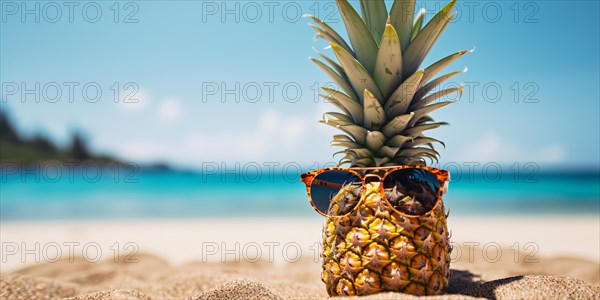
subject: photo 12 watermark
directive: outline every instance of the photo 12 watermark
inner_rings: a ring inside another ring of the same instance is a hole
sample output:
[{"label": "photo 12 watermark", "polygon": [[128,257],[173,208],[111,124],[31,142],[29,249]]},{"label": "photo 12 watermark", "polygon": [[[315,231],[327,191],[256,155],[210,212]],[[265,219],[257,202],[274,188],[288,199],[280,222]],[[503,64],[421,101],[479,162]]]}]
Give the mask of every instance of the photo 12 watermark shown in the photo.
[{"label": "photo 12 watermark", "polygon": [[38,263],[55,263],[61,261],[75,262],[78,257],[89,263],[96,263],[102,260],[111,258],[114,263],[139,263],[137,255],[139,251],[139,245],[134,242],[126,242],[122,243],[116,242],[104,245],[97,242],[78,242],[74,241],[56,242],[20,242],[4,241],[0,243],[0,257],[3,264],[11,261],[18,261],[23,264]]},{"label": "photo 12 watermark", "polygon": [[[338,85],[333,82],[314,82],[310,83],[290,81],[254,81],[242,82],[238,81],[200,82],[200,102],[205,103],[230,104],[247,103],[245,104],[267,103],[271,104],[276,103],[294,104],[309,101],[316,103],[330,103],[328,97],[335,97],[335,93],[339,92],[347,95],[348,91],[341,90]],[[457,100],[461,103],[481,103],[492,104],[508,102],[518,104],[535,104],[540,102],[540,84],[535,81],[518,81],[503,83],[492,81],[467,81],[461,82],[453,81],[439,83],[435,88],[429,88],[425,83],[419,83],[412,86],[406,84],[401,87],[409,91],[415,91],[415,101],[422,100],[432,103]],[[11,88],[11,94],[15,89]]]},{"label": "photo 12 watermark", "polygon": [[107,23],[135,24],[140,22],[139,18],[140,6],[138,2],[128,1],[0,1],[0,16],[2,24],[21,23],[34,23],[38,24],[59,23]]},{"label": "photo 12 watermark", "polygon": [[[306,15],[312,15],[327,23],[334,24],[342,22],[337,5],[332,1],[205,1],[201,1],[201,19],[203,23],[212,23],[216,22],[223,23],[252,24],[261,22],[268,23],[300,23]],[[460,1],[454,5],[455,16],[452,22],[484,23],[495,24],[503,21],[518,24],[536,24],[541,22],[541,3],[534,1]],[[441,10],[446,3],[442,1],[420,1],[414,5],[402,4],[416,12],[423,10],[425,14],[425,20],[430,20],[434,18],[436,13]],[[392,8],[387,6],[388,11]]]},{"label": "photo 12 watermark", "polygon": [[55,103],[64,102],[73,103],[77,102],[92,103],[97,103],[102,100],[103,95],[110,97],[114,103],[135,104],[140,102],[139,98],[140,86],[135,82],[115,82],[108,84],[103,84],[93,81],[82,82],[78,81],[72,81],[58,82],[54,81],[46,82],[21,82],[7,81],[1,83],[1,98],[3,103],[11,102],[32,103]]},{"label": "photo 12 watermark", "polygon": [[[338,167],[338,162],[274,162],[227,162],[207,161],[200,164],[199,172],[201,179],[201,183],[217,182],[226,183],[250,183],[265,182],[278,184],[283,182],[297,185],[301,174],[311,170],[316,170],[324,168],[333,168]],[[502,181],[518,184],[532,184],[540,182],[540,167],[538,163],[534,162],[453,162],[437,163],[433,162],[430,166],[450,171],[451,181],[455,183],[462,182],[472,183],[476,182],[495,183]]]},{"label": "photo 12 watermark", "polygon": [[48,161],[44,162],[21,163],[17,162],[0,162],[0,183],[12,182],[29,183],[52,183],[65,182],[69,183],[82,182],[88,183],[107,182],[131,184],[139,183],[139,177],[140,168],[137,163],[131,162],[117,163],[115,162],[105,163],[90,161],[66,161],[62,162],[56,161]]},{"label": "photo 12 watermark", "polygon": [[297,23],[303,20],[303,16],[308,14],[316,16],[329,23],[336,23],[340,22],[338,15],[337,7],[333,1],[316,1],[312,2],[308,1],[203,1],[201,9],[201,19],[203,23],[212,23],[210,22],[251,24],[260,22],[277,23]]},{"label": "photo 12 watermark", "polygon": [[[323,251],[323,245],[320,241],[312,243],[307,247],[295,241],[287,242],[228,242],[201,242],[200,247],[201,262],[219,262],[223,263],[232,262],[242,262],[254,263],[262,261],[271,263],[281,260],[287,263],[297,263],[307,257],[314,263],[321,263]],[[539,263],[537,256],[539,249],[538,243],[530,242],[522,244],[516,242],[509,246],[502,247],[499,243],[492,241],[487,242],[450,242],[451,250],[449,254],[452,264],[461,261],[472,263],[479,259],[487,263],[498,263],[503,257],[510,258],[515,264],[526,263]]]}]

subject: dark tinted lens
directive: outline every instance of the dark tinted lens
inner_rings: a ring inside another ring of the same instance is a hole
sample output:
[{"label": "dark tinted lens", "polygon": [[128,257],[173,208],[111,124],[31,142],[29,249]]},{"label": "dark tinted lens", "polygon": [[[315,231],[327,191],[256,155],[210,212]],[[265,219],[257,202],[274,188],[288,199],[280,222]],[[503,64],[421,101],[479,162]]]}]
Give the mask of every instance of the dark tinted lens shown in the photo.
[{"label": "dark tinted lens", "polygon": [[361,179],[352,173],[341,170],[332,170],[321,173],[314,178],[311,184],[310,188],[312,200],[314,204],[320,212],[329,215],[343,215],[351,211],[356,205],[360,199],[362,192],[362,186]]},{"label": "dark tinted lens", "polygon": [[399,211],[412,215],[422,215],[430,211],[436,204],[440,188],[440,184],[436,176],[432,173],[423,169],[413,168],[401,169],[393,172],[387,175],[384,180],[384,189],[387,200]]}]

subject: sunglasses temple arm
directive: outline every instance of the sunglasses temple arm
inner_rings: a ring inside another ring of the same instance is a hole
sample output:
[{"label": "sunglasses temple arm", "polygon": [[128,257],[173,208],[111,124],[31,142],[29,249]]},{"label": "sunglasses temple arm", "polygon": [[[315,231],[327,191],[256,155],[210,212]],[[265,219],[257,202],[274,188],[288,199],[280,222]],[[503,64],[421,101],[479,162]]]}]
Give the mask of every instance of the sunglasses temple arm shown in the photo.
[{"label": "sunglasses temple arm", "polygon": [[343,187],[343,185],[341,184],[334,183],[321,180],[315,179],[314,179],[311,184],[315,184],[319,186],[322,186],[331,188],[335,188],[339,189]]}]

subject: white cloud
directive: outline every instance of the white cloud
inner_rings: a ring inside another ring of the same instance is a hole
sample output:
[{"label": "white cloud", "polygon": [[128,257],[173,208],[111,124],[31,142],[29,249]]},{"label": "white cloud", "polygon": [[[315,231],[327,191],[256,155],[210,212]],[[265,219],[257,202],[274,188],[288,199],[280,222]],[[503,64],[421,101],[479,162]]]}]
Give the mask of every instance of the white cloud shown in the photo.
[{"label": "white cloud", "polygon": [[173,98],[169,98],[161,102],[158,108],[158,117],[160,121],[167,122],[171,122],[175,120],[179,119],[182,113],[182,109],[181,104],[179,100]]},{"label": "white cloud", "polygon": [[143,140],[141,141],[132,141],[118,144],[117,151],[119,156],[137,162],[150,163],[152,162],[163,161],[167,158],[171,157],[173,153],[171,147],[164,143],[152,140]]},{"label": "white cloud", "polygon": [[[259,115],[255,123],[241,128],[237,131],[216,131],[212,128],[182,136],[177,142],[165,143],[153,140],[130,141],[119,145],[117,152],[123,157],[145,162],[154,161],[169,161],[179,165],[192,166],[200,166],[202,162],[225,162],[229,161],[240,162],[295,161],[303,159],[302,155],[307,155],[307,150],[313,147],[311,141],[316,134],[307,134],[313,127],[309,124],[317,124],[311,115],[307,116],[297,115],[287,116],[275,110],[266,110]],[[327,139],[319,136],[323,141]]]},{"label": "white cloud", "polygon": [[131,88],[124,91],[122,89],[119,94],[119,101],[116,103],[120,109],[124,111],[133,112],[140,111],[147,107],[151,97],[151,93],[144,89],[140,89],[135,93]]},{"label": "white cloud", "polygon": [[299,144],[306,132],[306,120],[299,116],[285,117],[275,110],[268,110],[261,113],[254,127],[251,127],[241,132],[231,132],[225,133],[221,132],[201,133],[196,133],[189,136],[185,139],[184,147],[190,151],[201,157],[210,157],[218,159],[255,160],[259,160],[268,159],[276,156],[280,156],[282,151],[290,151]]},{"label": "white cloud", "polygon": [[543,162],[561,162],[565,160],[566,158],[566,151],[564,147],[560,145],[552,145],[541,149],[540,148],[538,161]]},{"label": "white cloud", "polygon": [[564,146],[556,144],[533,147],[524,147],[513,141],[505,138],[496,133],[488,133],[473,141],[465,144],[459,156],[459,160],[464,161],[491,162],[505,163],[508,162],[522,162],[526,161],[552,163],[564,161],[566,157],[566,151]]},{"label": "white cloud", "polygon": [[463,152],[462,150],[463,161],[493,162],[504,161],[510,161],[519,156],[520,149],[517,145],[511,142],[503,140],[500,136],[494,133],[489,133],[465,145]]}]

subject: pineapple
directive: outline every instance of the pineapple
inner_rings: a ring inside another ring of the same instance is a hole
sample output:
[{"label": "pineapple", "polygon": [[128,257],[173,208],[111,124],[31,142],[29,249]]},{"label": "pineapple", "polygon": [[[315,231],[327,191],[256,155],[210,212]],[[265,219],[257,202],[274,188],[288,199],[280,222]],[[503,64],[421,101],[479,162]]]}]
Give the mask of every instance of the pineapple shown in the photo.
[{"label": "pineapple", "polygon": [[[454,101],[437,101],[450,94],[462,95],[462,86],[433,92],[442,83],[463,71],[457,71],[433,78],[444,68],[469,51],[465,50],[454,53],[423,69],[419,67],[437,39],[453,17],[454,0],[445,6],[424,26],[425,11],[421,10],[415,15],[415,0],[395,0],[389,12],[383,0],[360,0],[361,17],[347,0],[336,0],[349,37],[349,43],[328,25],[314,16],[309,16],[316,23],[311,25],[317,32],[317,36],[328,41],[337,61],[319,53],[323,60],[311,58],[339,86],[340,90],[321,87],[325,92],[321,96],[342,111],[325,113],[322,122],[344,132],[334,137],[331,145],[345,147],[340,164],[355,167],[380,167],[425,164],[426,159],[437,160],[439,155],[432,143],[444,144],[438,140],[424,135],[425,131],[447,124],[435,121],[427,114]],[[330,295],[364,295],[385,291],[395,291],[418,295],[443,294],[448,284],[451,246],[443,202],[432,208],[394,189],[385,189],[386,199],[407,213],[402,214],[393,209],[380,195],[380,182],[367,182],[365,197],[359,206],[344,217],[327,217],[323,230],[322,278]],[[343,215],[361,198],[360,187],[345,185],[333,198],[329,210],[329,215]]]}]

